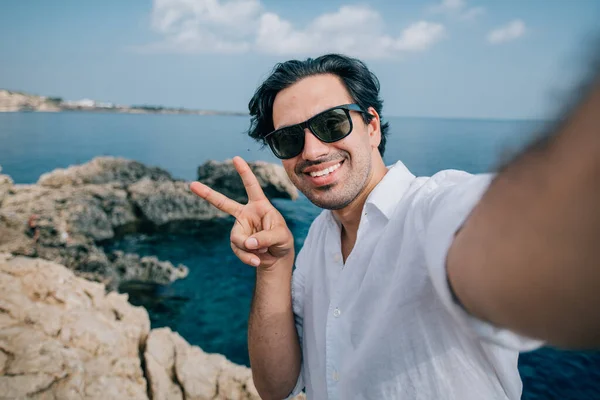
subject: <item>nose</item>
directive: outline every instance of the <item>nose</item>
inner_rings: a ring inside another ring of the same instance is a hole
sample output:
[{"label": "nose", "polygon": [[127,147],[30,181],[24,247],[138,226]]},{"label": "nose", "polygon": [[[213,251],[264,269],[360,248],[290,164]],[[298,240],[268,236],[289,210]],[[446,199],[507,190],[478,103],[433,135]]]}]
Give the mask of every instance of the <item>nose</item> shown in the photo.
[{"label": "nose", "polygon": [[305,131],[305,142],[304,147],[302,153],[302,159],[314,161],[328,154],[330,150],[329,146],[325,143],[320,140],[307,128]]}]

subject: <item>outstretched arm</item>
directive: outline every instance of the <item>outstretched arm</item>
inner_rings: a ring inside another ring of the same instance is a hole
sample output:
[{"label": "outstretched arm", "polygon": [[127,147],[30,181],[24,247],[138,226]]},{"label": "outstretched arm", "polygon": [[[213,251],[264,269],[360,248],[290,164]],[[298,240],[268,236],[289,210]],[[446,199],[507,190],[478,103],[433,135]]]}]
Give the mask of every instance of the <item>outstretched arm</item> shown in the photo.
[{"label": "outstretched arm", "polygon": [[474,316],[497,325],[531,337],[542,339],[556,346],[575,348],[600,347],[600,74],[592,83],[578,105],[552,135],[534,145],[508,165],[498,174],[455,238],[447,256],[447,271],[450,284],[462,305]]}]

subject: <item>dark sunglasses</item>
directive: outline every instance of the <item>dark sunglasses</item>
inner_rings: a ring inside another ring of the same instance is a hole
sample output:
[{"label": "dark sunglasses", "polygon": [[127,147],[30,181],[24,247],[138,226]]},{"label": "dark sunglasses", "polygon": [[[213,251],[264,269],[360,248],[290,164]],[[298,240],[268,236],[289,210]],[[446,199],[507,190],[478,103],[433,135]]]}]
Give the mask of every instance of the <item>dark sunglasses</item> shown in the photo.
[{"label": "dark sunglasses", "polygon": [[305,129],[308,128],[312,134],[325,143],[332,143],[341,140],[347,136],[352,132],[353,126],[352,119],[350,115],[350,111],[355,111],[366,113],[358,104],[347,104],[334,107],[317,114],[304,122],[278,129],[266,135],[264,138],[277,158],[283,159],[287,159],[295,157],[301,153],[304,147],[305,141]]}]

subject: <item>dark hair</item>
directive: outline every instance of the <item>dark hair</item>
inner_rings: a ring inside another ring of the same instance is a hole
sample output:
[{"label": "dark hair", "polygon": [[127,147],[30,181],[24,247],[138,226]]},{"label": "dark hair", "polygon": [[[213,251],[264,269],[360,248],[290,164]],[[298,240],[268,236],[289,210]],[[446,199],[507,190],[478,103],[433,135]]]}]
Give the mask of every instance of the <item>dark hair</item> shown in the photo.
[{"label": "dark hair", "polygon": [[[273,106],[276,95],[282,90],[307,77],[322,74],[333,74],[339,76],[354,102],[366,111],[369,107],[373,107],[381,117],[383,102],[379,96],[380,85],[378,79],[367,67],[364,62],[347,56],[336,54],[327,54],[314,59],[309,58],[303,61],[299,60],[292,60],[277,64],[270,75],[257,89],[249,104],[249,109],[251,117],[251,124],[248,132],[249,136],[264,143],[263,137],[274,130],[273,119]],[[378,149],[383,157],[389,123],[381,121],[381,140]],[[372,118],[371,114],[362,113],[365,123],[369,123]]]}]

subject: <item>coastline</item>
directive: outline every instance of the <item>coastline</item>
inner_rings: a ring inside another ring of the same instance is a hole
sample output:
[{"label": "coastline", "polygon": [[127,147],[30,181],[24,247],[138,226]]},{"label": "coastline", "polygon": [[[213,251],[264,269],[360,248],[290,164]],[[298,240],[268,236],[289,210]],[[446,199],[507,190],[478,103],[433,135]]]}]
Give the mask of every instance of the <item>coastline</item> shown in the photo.
[{"label": "coastline", "polygon": [[248,114],[243,112],[181,108],[152,105],[121,105],[110,103],[98,102],[94,100],[86,99],[75,101],[64,100],[57,97],[39,96],[17,91],[13,91],[5,89],[0,89],[0,113],[7,112],[87,112],[110,113],[135,114],[161,114],[184,115],[208,115],[231,116],[247,116]]},{"label": "coastline", "polygon": [[[152,329],[146,309],[129,304],[127,295],[109,291],[103,284],[84,279],[65,266],[52,261],[0,252],[0,300],[2,307],[0,322],[0,385],[2,398],[21,399],[135,399],[236,399],[261,400],[253,381],[251,369],[232,362],[221,354],[205,352],[202,348],[192,345],[176,332],[167,327]],[[305,399],[305,395],[301,394],[294,399]]]},{"label": "coastline", "polygon": [[[175,232],[193,227],[205,228],[229,217],[189,191],[189,182],[173,178],[167,171],[131,160],[113,157],[96,157],[87,163],[53,170],[42,175],[35,184],[15,184],[10,176],[0,174],[0,252],[45,259],[56,262],[69,268],[81,277],[103,283],[110,290],[116,290],[122,282],[139,281],[167,285],[188,275],[188,266],[181,264],[176,266],[152,255],[144,256],[117,251],[106,253],[102,246],[129,233],[149,233],[159,230]],[[230,160],[223,162],[209,161],[197,168],[197,177],[238,201],[246,201],[245,189]],[[250,164],[268,198],[297,198],[297,192],[280,166],[263,162],[251,162]]]}]

